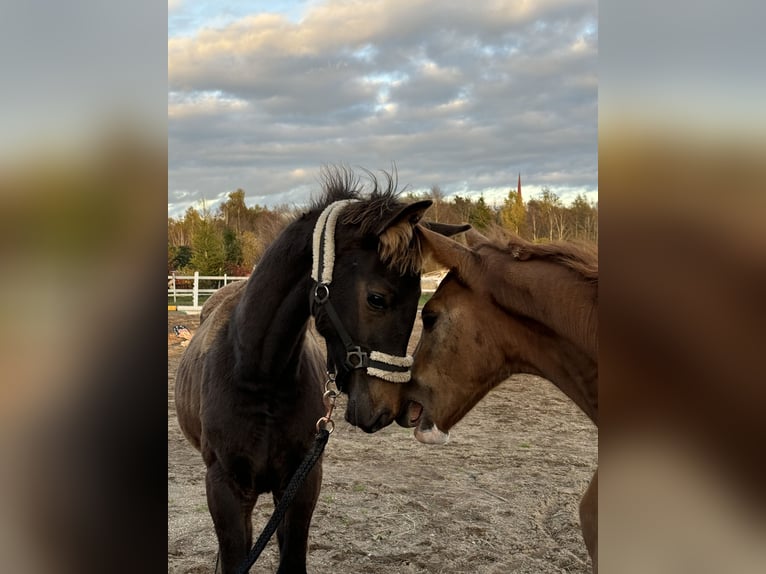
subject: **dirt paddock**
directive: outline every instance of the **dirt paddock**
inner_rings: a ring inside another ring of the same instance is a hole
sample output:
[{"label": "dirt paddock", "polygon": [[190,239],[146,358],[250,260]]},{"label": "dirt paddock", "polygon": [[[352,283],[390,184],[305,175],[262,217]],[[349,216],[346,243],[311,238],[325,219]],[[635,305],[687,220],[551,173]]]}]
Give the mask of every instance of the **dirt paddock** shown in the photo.
[{"label": "dirt paddock", "polygon": [[[310,529],[308,571],[338,574],[493,573],[589,573],[591,567],[578,525],[578,503],[597,464],[597,430],[579,410],[548,381],[522,374],[509,379],[488,395],[452,432],[449,444],[440,447],[422,445],[415,440],[411,430],[392,425],[371,436],[342,421],[346,400],[339,404],[336,428],[325,451],[323,486]],[[214,572],[217,544],[205,497],[205,468],[199,453],[186,442],[177,424],[173,402],[175,371],[184,348],[171,326],[182,324],[194,332],[199,321],[197,316],[168,312],[168,572],[173,574]],[[279,561],[274,538],[251,572],[275,572]],[[254,512],[254,533],[260,532],[273,509],[270,496],[262,496]],[[418,324],[412,340],[419,338]]]}]

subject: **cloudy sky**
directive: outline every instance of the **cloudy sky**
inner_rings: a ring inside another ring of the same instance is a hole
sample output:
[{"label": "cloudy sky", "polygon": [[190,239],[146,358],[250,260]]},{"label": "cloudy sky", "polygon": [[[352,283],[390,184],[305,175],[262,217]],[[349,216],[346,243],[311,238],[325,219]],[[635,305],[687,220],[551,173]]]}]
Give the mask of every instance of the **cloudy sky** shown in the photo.
[{"label": "cloudy sky", "polygon": [[597,2],[593,0],[408,0],[212,1],[168,0],[168,134],[169,142],[168,213],[179,217],[192,204],[214,206],[236,188],[244,188],[248,205],[304,204],[319,189],[317,177],[322,164],[341,163],[376,171],[397,166],[400,185],[419,192],[438,184],[445,194],[483,194],[490,204],[501,201],[521,173],[524,198],[534,197],[545,185],[567,201],[580,192],[597,201],[598,185],[597,150]]}]

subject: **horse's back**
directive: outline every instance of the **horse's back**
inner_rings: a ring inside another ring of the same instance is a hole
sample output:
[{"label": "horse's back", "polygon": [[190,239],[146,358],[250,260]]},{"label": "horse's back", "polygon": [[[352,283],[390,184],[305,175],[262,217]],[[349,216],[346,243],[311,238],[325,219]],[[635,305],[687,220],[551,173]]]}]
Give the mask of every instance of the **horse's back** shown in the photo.
[{"label": "horse's back", "polygon": [[222,330],[227,327],[233,311],[244,292],[245,281],[237,281],[218,290],[207,300],[200,314],[200,325],[181,359],[176,373],[175,390],[175,402],[178,421],[182,432],[194,447],[199,450],[201,441],[200,392],[206,355]]},{"label": "horse's back", "polygon": [[200,326],[211,315],[214,310],[220,306],[223,301],[241,292],[247,283],[247,280],[239,280],[228,284],[214,292],[206,301],[203,305],[200,314]]}]

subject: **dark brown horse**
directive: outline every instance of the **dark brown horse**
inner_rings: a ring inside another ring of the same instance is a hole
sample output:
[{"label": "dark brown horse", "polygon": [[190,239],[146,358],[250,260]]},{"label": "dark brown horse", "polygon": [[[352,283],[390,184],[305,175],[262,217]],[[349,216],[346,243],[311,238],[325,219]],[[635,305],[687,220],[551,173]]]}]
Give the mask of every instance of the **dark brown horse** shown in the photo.
[{"label": "dark brown horse", "polygon": [[[176,408],[183,435],[201,452],[207,468],[206,485],[208,503],[218,539],[223,574],[231,574],[242,564],[252,543],[251,514],[259,494],[271,492],[276,505],[293,473],[313,444],[316,422],[324,413],[322,394],[326,368],[337,371],[337,386],[349,395],[346,420],[371,433],[389,424],[401,408],[401,383],[409,380],[410,357],[404,357],[419,303],[421,258],[420,233],[415,227],[431,201],[406,204],[398,200],[393,177],[386,174],[388,186],[382,190],[372,176],[373,191],[363,198],[359,181],[348,169],[325,170],[324,195],[309,211],[290,224],[271,245],[246,283],[235,283],[221,290],[205,307],[200,326],[180,362],[176,379]],[[321,484],[321,463],[308,476],[277,531],[280,554],[279,572],[305,572],[309,525]],[[329,362],[324,357],[309,325],[311,315],[327,344]]]},{"label": "dark brown horse", "polygon": [[[450,270],[422,311],[423,331],[415,356],[412,381],[404,392],[411,402],[399,419],[400,424],[416,427],[415,435],[423,443],[445,443],[448,431],[494,387],[514,373],[530,373],[551,380],[598,426],[598,264],[596,248],[569,243],[533,244],[516,237],[505,240],[503,244],[493,243],[475,231],[467,232],[468,248],[452,240],[424,230],[424,250]],[[581,526],[587,547],[597,572],[597,470],[580,505]]]}]

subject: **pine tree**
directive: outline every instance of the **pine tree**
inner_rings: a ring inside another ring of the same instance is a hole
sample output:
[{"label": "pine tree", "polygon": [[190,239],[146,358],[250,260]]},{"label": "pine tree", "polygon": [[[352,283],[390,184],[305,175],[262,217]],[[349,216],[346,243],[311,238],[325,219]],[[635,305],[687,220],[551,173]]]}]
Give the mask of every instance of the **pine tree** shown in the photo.
[{"label": "pine tree", "polygon": [[477,229],[482,231],[487,230],[494,221],[495,217],[491,207],[487,204],[482,194],[473,206],[467,221]]},{"label": "pine tree", "polygon": [[223,275],[225,258],[223,237],[220,229],[216,226],[213,218],[203,203],[203,209],[195,228],[191,245],[193,254],[191,260],[191,265],[194,270],[198,271],[203,275]]},{"label": "pine tree", "polygon": [[526,236],[526,219],[527,215],[525,206],[520,195],[517,191],[510,190],[503,206],[500,211],[500,222],[503,227],[519,235]]}]

